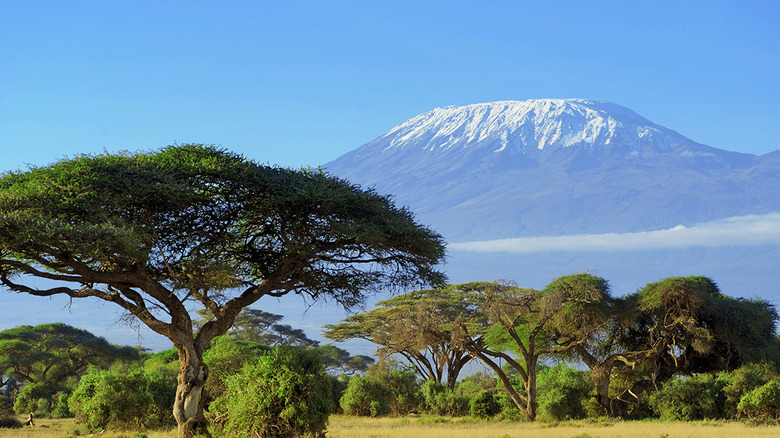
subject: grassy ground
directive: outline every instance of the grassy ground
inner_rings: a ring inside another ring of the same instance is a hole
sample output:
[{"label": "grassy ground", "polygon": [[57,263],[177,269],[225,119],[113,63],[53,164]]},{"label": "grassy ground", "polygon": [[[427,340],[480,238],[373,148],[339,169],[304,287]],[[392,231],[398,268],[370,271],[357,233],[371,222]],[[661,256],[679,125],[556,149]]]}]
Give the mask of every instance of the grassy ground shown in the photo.
[{"label": "grassy ground", "polygon": [[[780,437],[780,426],[750,426],[740,423],[711,421],[682,423],[646,422],[571,422],[554,425],[542,423],[517,423],[475,422],[437,417],[405,418],[385,418],[375,419],[340,416],[332,416],[329,427],[328,438],[394,438],[398,437],[419,438],[586,438],[736,438],[744,437],[759,438]],[[72,419],[36,419],[36,426],[19,429],[0,429],[0,438],[60,438],[68,435],[77,427]],[[174,438],[177,434],[173,431],[133,432],[107,432],[98,436],[110,438]]]}]

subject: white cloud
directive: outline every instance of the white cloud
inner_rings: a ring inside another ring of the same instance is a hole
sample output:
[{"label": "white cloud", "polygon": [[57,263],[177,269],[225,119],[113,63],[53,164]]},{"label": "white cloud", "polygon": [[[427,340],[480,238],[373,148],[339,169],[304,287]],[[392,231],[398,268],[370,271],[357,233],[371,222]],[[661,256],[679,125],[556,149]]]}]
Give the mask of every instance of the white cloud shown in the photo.
[{"label": "white cloud", "polygon": [[531,237],[456,243],[447,245],[450,249],[483,252],[500,252],[529,253],[551,251],[609,251],[704,246],[720,246],[769,244],[780,244],[780,212],[771,214],[742,216],[698,224],[688,227],[680,225],[670,229],[643,232],[623,233],[590,234],[548,237]]}]

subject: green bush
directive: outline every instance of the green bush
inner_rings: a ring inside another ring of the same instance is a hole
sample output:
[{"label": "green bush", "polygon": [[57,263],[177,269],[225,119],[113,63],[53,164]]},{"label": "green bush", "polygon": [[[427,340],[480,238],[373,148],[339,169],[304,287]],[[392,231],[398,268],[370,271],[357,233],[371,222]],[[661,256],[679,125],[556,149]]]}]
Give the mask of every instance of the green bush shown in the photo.
[{"label": "green bush", "polygon": [[776,422],[780,420],[780,382],[773,380],[745,394],[738,404],[739,413],[752,421],[765,421],[772,420]]},{"label": "green bush", "polygon": [[52,417],[57,418],[68,418],[73,417],[73,413],[69,410],[68,402],[70,394],[65,392],[61,392],[56,395],[56,402],[52,408]]},{"label": "green bush", "polygon": [[491,418],[501,411],[501,406],[490,391],[481,391],[469,401],[469,412],[472,417],[479,418]]},{"label": "green bush", "polygon": [[31,383],[24,385],[17,395],[14,405],[14,410],[18,415],[28,414],[33,411],[38,418],[46,418],[51,416],[51,408],[58,398],[58,394],[64,387],[54,382],[45,381],[38,383]]},{"label": "green bush", "polygon": [[768,382],[777,374],[769,364],[748,364],[730,372],[723,372],[718,375],[718,379],[723,382],[723,391],[725,396],[724,407],[724,417],[730,419],[736,418],[738,411],[737,406],[744,395]]},{"label": "green bush", "polygon": [[498,385],[497,383],[497,379],[494,374],[485,372],[479,372],[468,375],[459,381],[456,391],[462,394],[470,396],[485,390],[494,392]]},{"label": "green bush", "polygon": [[91,430],[99,430],[107,428],[127,430],[169,427],[175,424],[171,413],[175,396],[175,382],[171,382],[167,376],[156,374],[147,374],[141,369],[126,371],[104,371],[91,367],[69,399],[69,409]]},{"label": "green bush", "polygon": [[723,418],[723,413],[725,401],[725,396],[723,392],[723,381],[718,379],[711,375],[702,375],[694,377],[676,379],[668,383],[659,391],[650,397],[650,405],[654,412],[663,420],[675,420],[686,421]]},{"label": "green bush", "polygon": [[543,369],[538,375],[538,414],[540,419],[548,421],[561,421],[569,419],[581,419],[587,416],[588,401],[596,391],[586,372],[570,368],[564,365],[556,365],[556,366]]},{"label": "green bush", "polygon": [[374,417],[384,415],[388,412],[388,406],[392,397],[390,390],[378,383],[373,381],[369,376],[357,376],[350,379],[346,389],[340,400],[340,405],[346,415],[366,416],[370,416]]},{"label": "green bush", "polygon": [[208,415],[212,421],[209,431],[214,435],[265,437],[323,437],[329,415],[333,412],[331,393],[331,383],[324,369],[321,358],[315,354],[291,347],[275,347],[257,359],[256,363],[244,366],[239,374],[225,378],[225,393],[213,401],[208,410]]},{"label": "green bush", "polygon": [[420,387],[420,393],[422,401],[422,406],[425,411],[431,414],[438,415],[463,416],[469,413],[469,396],[456,391],[451,391],[444,385],[438,382],[430,380],[426,380]]},{"label": "green bush", "polygon": [[371,380],[383,386],[389,390],[392,395],[389,400],[388,406],[388,410],[391,415],[403,415],[417,410],[423,401],[420,392],[421,383],[418,381],[416,372],[412,369],[402,365],[395,361],[382,361],[369,368],[369,376]]},{"label": "green bush", "polygon": [[204,352],[203,359],[209,370],[209,377],[206,382],[205,391],[207,398],[207,403],[221,396],[226,388],[225,380],[231,376],[239,374],[245,365],[257,361],[265,352],[269,351],[269,347],[253,342],[237,340],[233,338],[223,336],[216,338],[210,342],[208,349]]}]

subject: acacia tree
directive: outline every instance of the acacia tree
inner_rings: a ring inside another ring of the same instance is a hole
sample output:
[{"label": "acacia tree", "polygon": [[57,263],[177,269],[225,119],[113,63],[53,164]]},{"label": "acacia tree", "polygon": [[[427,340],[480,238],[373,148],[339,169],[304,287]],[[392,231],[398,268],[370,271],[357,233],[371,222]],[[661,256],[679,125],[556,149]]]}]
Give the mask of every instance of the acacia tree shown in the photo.
[{"label": "acacia tree", "polygon": [[[577,345],[584,342],[603,320],[602,314],[609,305],[610,298],[607,281],[587,274],[576,274],[558,278],[541,291],[520,287],[508,282],[472,282],[419,292],[427,306],[436,307],[437,300],[445,301],[448,318],[439,318],[437,323],[424,326],[427,337],[446,342],[480,360],[496,374],[510,398],[527,419],[533,421],[537,411],[537,372],[540,359],[545,356],[567,354]],[[520,387],[516,387],[513,381],[513,372],[520,381]],[[504,361],[510,370],[501,366]]]},{"label": "acacia tree", "polygon": [[377,307],[367,312],[349,316],[342,323],[324,326],[324,336],[338,342],[350,339],[364,339],[379,345],[379,352],[383,359],[396,353],[406,359],[422,379],[435,381],[441,383],[445,378],[449,389],[454,390],[460,370],[472,359],[468,352],[454,345],[448,340],[436,335],[436,331],[429,328],[450,324],[460,310],[460,303],[450,301],[453,297],[447,295],[445,290],[421,290],[403,294],[377,303]]},{"label": "acacia tree", "polygon": [[[289,325],[278,323],[285,317],[258,309],[244,308],[236,317],[232,326],[226,335],[238,340],[254,342],[269,346],[280,345],[286,345],[302,347],[315,347],[319,345],[318,341],[310,339],[302,329],[293,328]],[[197,311],[201,319],[194,322],[194,326],[198,328],[213,318],[209,310],[204,308]]]},{"label": "acacia tree", "polygon": [[636,293],[617,300],[607,324],[603,324],[586,343],[577,344],[575,352],[589,368],[597,390],[597,400],[612,417],[624,415],[628,407],[644,390],[657,389],[675,376],[734,369],[747,361],[770,360],[776,349],[775,326],[778,316],[774,308],[766,301],[735,299],[722,295],[715,283],[707,277],[671,277],[649,284]]},{"label": "acacia tree", "polygon": [[120,347],[109,344],[104,338],[98,337],[87,331],[59,323],[52,323],[35,326],[22,326],[0,331],[0,375],[5,375],[23,384],[53,382],[61,385],[68,379],[83,374],[89,365],[94,365],[106,367],[116,360],[132,360],[138,358],[138,351],[131,347]]},{"label": "acacia tree", "polygon": [[[391,286],[406,287],[443,280],[434,267],[444,256],[442,237],[416,222],[408,210],[396,207],[389,198],[318,171],[301,171],[261,165],[214,146],[174,145],[150,153],[83,155],[44,167],[6,173],[0,179],[0,282],[11,290],[41,296],[64,294],[73,298],[96,297],[116,304],[156,332],[170,338],[178,352],[180,368],[173,412],[180,436],[192,436],[193,426],[203,418],[203,389],[208,373],[201,354],[210,340],[227,332],[240,311],[265,296],[277,297],[293,292],[316,298],[327,297],[347,307],[359,303],[368,292]],[[215,316],[195,332],[185,303],[196,301]]]}]

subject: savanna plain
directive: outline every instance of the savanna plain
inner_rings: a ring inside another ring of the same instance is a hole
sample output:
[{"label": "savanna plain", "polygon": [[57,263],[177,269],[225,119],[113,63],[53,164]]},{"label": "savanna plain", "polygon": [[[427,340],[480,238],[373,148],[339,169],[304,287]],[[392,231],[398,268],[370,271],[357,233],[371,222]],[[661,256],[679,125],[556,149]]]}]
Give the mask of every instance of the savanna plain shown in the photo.
[{"label": "savanna plain", "polygon": [[[735,438],[743,437],[758,438],[780,437],[780,425],[753,426],[738,422],[716,421],[674,422],[648,421],[574,421],[551,424],[543,422],[519,423],[476,421],[464,418],[427,417],[371,418],[336,415],[330,418],[327,436],[331,438],[393,438],[398,437],[421,438],[655,438]],[[73,419],[39,419],[35,426],[18,429],[0,429],[0,438],[60,438],[76,436],[73,432],[77,427]],[[107,431],[102,434],[87,434],[77,436],[96,436],[111,438],[176,438],[176,429],[168,431]]]}]

